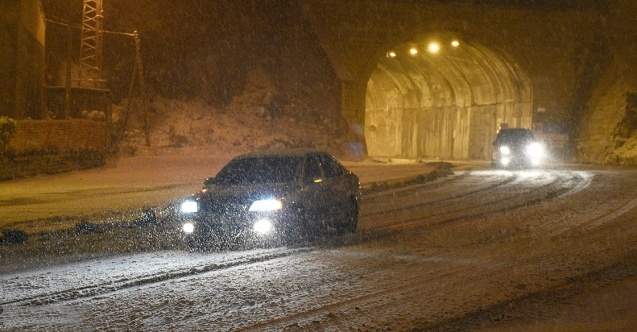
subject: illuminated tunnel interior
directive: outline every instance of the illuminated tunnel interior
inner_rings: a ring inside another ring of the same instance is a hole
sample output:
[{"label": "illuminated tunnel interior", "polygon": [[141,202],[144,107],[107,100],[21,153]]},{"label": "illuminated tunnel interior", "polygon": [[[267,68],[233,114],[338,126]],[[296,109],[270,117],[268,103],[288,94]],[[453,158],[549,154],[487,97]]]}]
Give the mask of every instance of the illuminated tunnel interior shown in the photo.
[{"label": "illuminated tunnel interior", "polygon": [[365,136],[369,156],[396,158],[431,158],[465,160],[469,159],[486,160],[490,158],[491,144],[501,124],[506,124],[510,127],[531,127],[532,115],[532,89],[526,74],[506,54],[487,47],[479,42],[438,36],[423,38],[417,42],[398,45],[392,49],[379,62],[369,78],[366,91]]}]

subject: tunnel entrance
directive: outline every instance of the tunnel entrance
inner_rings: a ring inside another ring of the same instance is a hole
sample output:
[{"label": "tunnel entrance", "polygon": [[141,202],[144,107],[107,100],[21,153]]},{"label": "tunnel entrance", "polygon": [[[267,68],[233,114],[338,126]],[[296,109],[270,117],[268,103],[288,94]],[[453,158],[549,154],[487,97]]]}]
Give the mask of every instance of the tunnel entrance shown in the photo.
[{"label": "tunnel entrance", "polygon": [[424,37],[417,42],[398,45],[392,49],[380,60],[367,82],[365,112],[365,138],[369,157],[407,158],[411,159],[430,158],[466,160],[471,159],[486,160],[490,158],[491,144],[500,125],[505,123],[510,127],[531,127],[532,113],[532,90],[528,77],[506,54],[487,47],[480,42],[462,40],[450,35]]}]

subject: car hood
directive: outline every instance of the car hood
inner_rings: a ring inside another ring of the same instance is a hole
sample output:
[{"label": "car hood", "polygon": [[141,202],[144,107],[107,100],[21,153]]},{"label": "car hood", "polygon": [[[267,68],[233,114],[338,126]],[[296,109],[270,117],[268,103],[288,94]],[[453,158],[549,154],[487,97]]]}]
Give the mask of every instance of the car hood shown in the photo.
[{"label": "car hood", "polygon": [[253,185],[214,185],[206,187],[206,191],[197,194],[193,197],[200,201],[227,203],[236,204],[250,204],[256,200],[265,199],[285,199],[298,190],[298,186],[291,184],[257,184]]}]

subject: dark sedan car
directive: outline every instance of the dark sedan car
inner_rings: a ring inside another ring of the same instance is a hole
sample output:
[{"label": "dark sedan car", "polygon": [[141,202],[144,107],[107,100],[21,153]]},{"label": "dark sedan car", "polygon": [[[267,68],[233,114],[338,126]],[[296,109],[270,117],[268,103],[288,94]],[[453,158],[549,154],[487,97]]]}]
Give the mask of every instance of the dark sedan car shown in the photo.
[{"label": "dark sedan car", "polygon": [[235,158],[222,168],[215,177],[207,179],[202,190],[183,202],[180,207],[180,218],[187,241],[192,246],[220,246],[230,242],[245,241],[270,242],[289,241],[299,237],[352,232],[356,231],[360,193],[360,186],[358,177],[346,169],[332,156],[323,152],[311,150],[290,150],[274,152],[246,154]]},{"label": "dark sedan car", "polygon": [[498,131],[496,139],[493,143],[493,149],[491,161],[494,167],[508,167],[515,166],[520,167],[537,166],[541,165],[544,160],[545,155],[544,148],[540,141],[536,140],[531,130],[523,128],[503,128]]}]

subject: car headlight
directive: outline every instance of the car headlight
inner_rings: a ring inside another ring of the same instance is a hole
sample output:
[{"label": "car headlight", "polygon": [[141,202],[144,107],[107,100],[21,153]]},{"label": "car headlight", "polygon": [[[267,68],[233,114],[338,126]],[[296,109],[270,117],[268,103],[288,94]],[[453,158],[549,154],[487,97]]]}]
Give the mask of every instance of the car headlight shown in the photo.
[{"label": "car headlight", "polygon": [[194,213],[198,211],[198,203],[195,201],[189,200],[183,202],[180,207],[180,211],[183,213]]},{"label": "car headlight", "polygon": [[509,155],[510,153],[511,152],[509,147],[507,146],[501,146],[500,149],[499,148],[501,154],[505,155]]},{"label": "car headlight", "polygon": [[254,223],[253,228],[254,232],[259,233],[257,234],[264,235],[269,233],[273,230],[274,226],[272,222],[268,219],[261,219]]},{"label": "car headlight", "polygon": [[258,200],[252,203],[249,209],[249,211],[269,211],[278,210],[282,209],[282,204],[280,200],[272,199],[267,199],[265,200]]},{"label": "car headlight", "polygon": [[527,151],[528,155],[532,158],[541,158],[544,154],[544,150],[543,146],[539,143],[535,142],[530,144],[527,147]]},{"label": "car headlight", "polygon": [[183,232],[189,234],[193,233],[194,231],[194,224],[192,223],[185,223],[182,227]]}]

